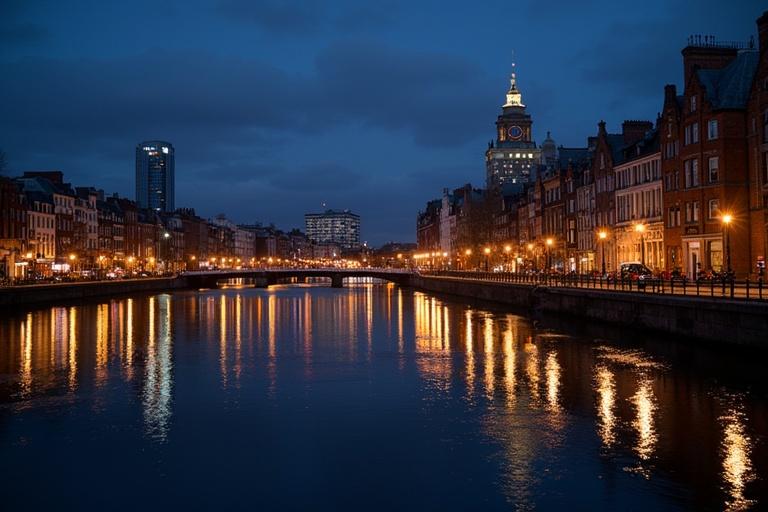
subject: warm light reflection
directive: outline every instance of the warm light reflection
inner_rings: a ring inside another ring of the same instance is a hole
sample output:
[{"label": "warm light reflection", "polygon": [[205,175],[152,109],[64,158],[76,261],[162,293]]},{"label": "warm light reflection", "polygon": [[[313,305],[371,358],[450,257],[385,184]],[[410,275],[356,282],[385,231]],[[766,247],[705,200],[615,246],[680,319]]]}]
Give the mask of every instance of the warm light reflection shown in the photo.
[{"label": "warm light reflection", "polygon": [[746,433],[745,420],[745,414],[737,407],[731,406],[719,420],[723,430],[723,436],[720,449],[722,460],[722,476],[728,496],[725,505],[726,510],[740,511],[749,509],[755,504],[754,500],[747,499],[745,495],[746,485],[755,478],[751,460],[753,441]]},{"label": "warm light reflection", "polygon": [[515,367],[516,363],[515,337],[512,325],[512,321],[510,317],[507,318],[507,327],[504,333],[503,345],[504,363],[504,378],[507,401],[508,405],[512,405],[515,401],[516,371]]},{"label": "warm light reflection", "polygon": [[68,311],[69,315],[68,324],[69,322],[68,353],[68,389],[73,392],[77,386],[77,370],[78,366],[77,361],[77,348],[78,343],[77,334],[77,308],[71,306]]},{"label": "warm light reflection", "polygon": [[106,304],[101,304],[97,306],[96,328],[96,357],[95,364],[96,386],[102,386],[106,383],[108,370],[107,371],[108,353],[108,342],[109,324],[110,320],[109,315],[109,306]]},{"label": "warm light reflection", "polygon": [[495,360],[493,342],[494,344],[493,329],[493,320],[489,315],[485,317],[483,330],[485,359],[484,364],[484,380],[486,396],[489,400],[493,398],[495,384],[494,373],[494,364]]},{"label": "warm light reflection", "polygon": [[528,337],[524,345],[524,349],[526,356],[526,373],[531,399],[535,401],[539,399],[540,392],[539,387],[540,378],[539,371],[539,366],[538,347],[533,341],[532,337]]},{"label": "warm light reflection", "polygon": [[616,421],[614,409],[616,401],[615,378],[613,373],[605,366],[599,364],[596,368],[595,385],[598,395],[597,413],[598,417],[599,425],[598,431],[604,447],[612,447],[616,439],[615,426],[616,428]]},{"label": "warm light reflection", "polygon": [[134,300],[129,298],[126,302],[125,337],[125,355],[124,368],[128,381],[133,378],[134,341]]},{"label": "warm light reflection", "polygon": [[[143,400],[145,424],[145,431],[148,437],[164,442],[167,438],[171,414],[172,380],[172,366],[171,353],[172,349],[171,330],[172,321],[171,312],[171,299],[170,295],[165,294],[158,297],[149,297],[149,326],[145,372],[144,393]],[[155,315],[157,315],[159,329],[156,331]]]},{"label": "warm light reflection", "polygon": [[550,350],[547,355],[545,366],[547,389],[547,400],[550,411],[556,412],[560,411],[559,396],[561,381],[561,368],[557,359],[557,355],[554,350]]},{"label": "warm light reflection", "polygon": [[465,312],[465,338],[466,368],[465,375],[467,386],[467,396],[472,397],[474,393],[475,363],[474,362],[473,336],[472,315],[472,310],[468,308]]},{"label": "warm light reflection", "polygon": [[20,354],[21,358],[20,371],[20,397],[25,398],[30,397],[32,390],[32,324],[32,314],[28,313],[24,321],[21,326],[20,333]]},{"label": "warm light reflection", "polygon": [[647,477],[650,476],[647,470],[642,464],[652,458],[657,442],[657,433],[655,427],[655,414],[657,409],[656,400],[652,387],[652,380],[649,378],[642,378],[639,383],[637,393],[631,398],[636,410],[636,417],[633,423],[637,434],[637,439],[635,450],[641,462],[640,473]]}]

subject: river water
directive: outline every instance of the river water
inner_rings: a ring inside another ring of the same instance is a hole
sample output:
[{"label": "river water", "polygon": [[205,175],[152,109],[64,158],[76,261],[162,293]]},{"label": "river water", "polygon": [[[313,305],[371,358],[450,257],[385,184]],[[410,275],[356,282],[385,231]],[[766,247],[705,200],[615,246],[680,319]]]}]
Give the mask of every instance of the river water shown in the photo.
[{"label": "river water", "polygon": [[497,307],[434,296],[388,284],[358,284],[342,289],[305,285],[144,295],[73,306],[0,313],[0,502],[1,510],[139,510],[513,510],[546,509],[599,510],[749,509],[767,507],[768,419],[763,356],[705,347],[558,319],[532,320]]}]

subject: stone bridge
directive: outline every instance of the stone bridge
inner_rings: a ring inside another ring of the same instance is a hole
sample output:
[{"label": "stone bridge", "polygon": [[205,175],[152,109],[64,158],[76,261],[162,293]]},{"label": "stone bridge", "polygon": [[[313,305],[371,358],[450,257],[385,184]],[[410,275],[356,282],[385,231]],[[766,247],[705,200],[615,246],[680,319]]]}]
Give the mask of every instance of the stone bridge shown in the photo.
[{"label": "stone bridge", "polygon": [[384,280],[403,285],[410,285],[413,272],[399,269],[382,269],[372,268],[350,269],[328,268],[281,268],[279,269],[245,269],[186,272],[179,277],[185,280],[187,286],[194,288],[214,288],[219,283],[234,279],[245,279],[252,280],[257,287],[265,287],[283,282],[296,280],[301,281],[307,278],[326,278],[330,279],[332,287],[342,288],[344,278],[372,278]]}]

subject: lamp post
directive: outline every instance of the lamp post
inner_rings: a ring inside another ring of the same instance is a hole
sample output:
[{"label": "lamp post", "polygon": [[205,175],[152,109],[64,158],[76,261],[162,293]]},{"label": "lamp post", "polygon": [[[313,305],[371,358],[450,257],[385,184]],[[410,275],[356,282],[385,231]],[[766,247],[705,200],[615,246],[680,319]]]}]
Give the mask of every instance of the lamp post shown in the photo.
[{"label": "lamp post", "polygon": [[472,250],[470,249],[466,249],[465,252],[465,269],[466,271],[469,264],[469,261],[472,254]]},{"label": "lamp post", "polygon": [[489,256],[491,252],[491,248],[489,247],[485,247],[483,251],[485,256],[485,271],[488,272],[489,270]]},{"label": "lamp post", "polygon": [[601,244],[601,255],[602,271],[602,275],[605,276],[606,274],[605,245],[607,237],[607,233],[605,230],[601,230],[598,234]]},{"label": "lamp post", "polygon": [[528,243],[527,246],[528,251],[531,253],[531,259],[533,263],[533,271],[536,272],[537,270],[537,264],[536,255],[533,249],[534,249],[534,244],[532,243]]},{"label": "lamp post", "polygon": [[510,264],[509,259],[512,248],[511,245],[507,244],[504,248],[506,263],[507,266],[506,271],[509,272],[510,270]]},{"label": "lamp post", "polygon": [[74,253],[73,253],[69,255],[70,267],[70,272],[72,272],[74,270],[77,257]]},{"label": "lamp post", "polygon": [[641,223],[635,224],[635,230],[640,236],[640,242],[641,262],[644,267],[645,265],[645,252],[644,239],[645,225]]},{"label": "lamp post", "polygon": [[547,238],[545,244],[546,242],[547,252],[547,272],[551,272],[552,268],[552,266],[551,249],[555,241],[551,238]]},{"label": "lamp post", "polygon": [[726,261],[728,277],[732,275],[731,257],[730,244],[730,225],[733,219],[732,214],[724,213],[721,219],[723,226],[724,236],[726,244]]}]

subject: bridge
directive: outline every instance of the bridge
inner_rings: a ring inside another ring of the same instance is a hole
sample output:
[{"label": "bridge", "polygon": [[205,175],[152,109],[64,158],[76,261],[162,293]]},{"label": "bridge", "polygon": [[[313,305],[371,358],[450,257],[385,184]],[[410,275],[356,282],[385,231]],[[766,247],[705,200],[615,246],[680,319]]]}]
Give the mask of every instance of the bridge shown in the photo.
[{"label": "bridge", "polygon": [[380,279],[402,285],[410,284],[412,272],[400,269],[366,268],[353,269],[331,268],[298,268],[252,269],[244,268],[242,269],[206,271],[192,271],[183,273],[180,277],[184,279],[189,287],[198,288],[215,288],[219,283],[235,279],[243,279],[252,281],[257,287],[266,287],[283,282],[301,282],[309,278],[329,278],[332,287],[339,288],[343,287],[343,281],[347,278],[367,278]]}]

